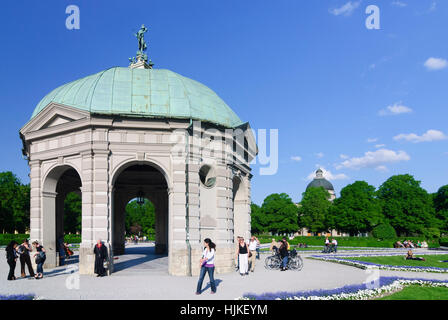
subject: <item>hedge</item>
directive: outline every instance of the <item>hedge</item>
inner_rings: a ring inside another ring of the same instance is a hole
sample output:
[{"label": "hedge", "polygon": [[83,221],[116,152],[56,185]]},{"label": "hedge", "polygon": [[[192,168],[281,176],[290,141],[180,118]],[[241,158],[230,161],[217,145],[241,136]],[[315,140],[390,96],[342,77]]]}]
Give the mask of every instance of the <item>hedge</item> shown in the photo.
[{"label": "hedge", "polygon": [[[13,240],[19,243],[23,242],[23,240],[29,238],[30,234],[0,234],[0,245],[5,246],[7,245]],[[64,241],[68,243],[80,243],[81,241],[81,235],[70,234],[66,234],[64,238]]]},{"label": "hedge", "polygon": [[[338,246],[357,247],[378,247],[393,248],[393,243],[399,240],[402,241],[406,239],[410,240],[416,243],[420,240],[421,241],[426,240],[422,237],[403,237],[392,239],[382,240],[372,237],[334,237],[338,242]],[[296,245],[300,243],[304,243],[308,245],[323,245],[326,237],[310,236],[298,236],[293,239],[288,241],[291,245]],[[261,235],[257,237],[261,243],[270,243],[274,237],[278,242],[283,236],[275,236]],[[438,239],[426,239],[427,243],[430,248],[438,248],[440,245]],[[333,237],[329,237],[330,239]]]}]

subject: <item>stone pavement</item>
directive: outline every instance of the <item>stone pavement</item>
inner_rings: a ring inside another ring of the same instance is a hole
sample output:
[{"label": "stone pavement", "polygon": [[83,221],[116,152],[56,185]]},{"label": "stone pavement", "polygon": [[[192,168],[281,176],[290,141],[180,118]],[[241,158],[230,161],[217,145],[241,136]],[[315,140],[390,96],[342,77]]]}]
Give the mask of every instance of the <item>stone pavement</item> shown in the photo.
[{"label": "stone pavement", "polygon": [[[330,289],[352,284],[359,284],[365,282],[371,275],[360,269],[348,266],[327,262],[305,259],[308,254],[301,254],[304,259],[304,267],[302,271],[269,271],[264,268],[264,259],[267,254],[261,254],[261,260],[257,260],[256,270],[248,276],[242,277],[236,272],[225,274],[214,274],[218,286],[216,295],[211,295],[207,275],[204,282],[205,291],[200,296],[194,295],[198,277],[180,277],[167,275],[167,257],[154,255],[152,245],[139,244],[127,246],[127,254],[119,257],[115,264],[117,271],[112,276],[101,278],[70,273],[76,262],[50,270],[45,270],[45,278],[40,280],[30,279],[21,279],[14,281],[7,281],[8,266],[6,262],[4,250],[0,249],[0,294],[27,294],[32,293],[44,299],[152,299],[174,300],[183,299],[187,300],[220,299],[234,299],[248,292],[257,293],[285,291],[298,291],[316,289]],[[448,274],[414,272],[380,271],[380,276],[397,276],[411,278],[442,279],[448,280]],[[19,263],[16,269],[16,276],[20,276],[20,268]]]}]

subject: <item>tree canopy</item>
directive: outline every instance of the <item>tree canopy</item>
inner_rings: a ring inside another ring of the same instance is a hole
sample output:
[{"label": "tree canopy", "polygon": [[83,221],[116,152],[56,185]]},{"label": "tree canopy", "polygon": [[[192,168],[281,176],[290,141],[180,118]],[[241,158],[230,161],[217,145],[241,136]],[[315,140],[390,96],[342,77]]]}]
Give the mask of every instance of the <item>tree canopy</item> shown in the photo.
[{"label": "tree canopy", "polygon": [[329,219],[331,227],[336,229],[339,231],[348,233],[352,235],[356,235],[360,232],[364,233],[369,232],[384,219],[379,201],[376,199],[375,188],[364,181],[358,181],[348,185],[341,190],[341,196],[333,201],[334,203],[329,212]]},{"label": "tree canopy", "polygon": [[155,222],[155,208],[152,202],[151,203],[147,198],[142,205],[138,204],[136,200],[129,202],[126,207],[126,212],[125,225],[126,233],[130,235],[138,235],[141,233],[147,236],[154,234]]},{"label": "tree canopy", "polygon": [[436,212],[436,218],[439,219],[440,223],[440,228],[443,233],[448,233],[448,185],[447,185],[440,187],[436,194],[435,194],[433,199],[434,207],[434,208]]},{"label": "tree canopy", "polygon": [[271,232],[275,234],[286,234],[295,232],[298,228],[297,221],[297,207],[288,195],[284,193],[279,194],[275,193],[266,197],[261,207],[256,206],[251,206],[252,212],[251,218],[253,227],[261,232]]},{"label": "tree canopy", "polygon": [[307,228],[311,232],[318,232],[327,231],[329,222],[327,218],[329,209],[332,203],[329,201],[330,195],[327,190],[322,187],[310,187],[303,193],[303,197],[299,207],[298,214],[299,212],[298,221],[299,227],[303,228]]},{"label": "tree canopy", "polygon": [[378,190],[378,198],[381,202],[383,214],[389,221],[399,235],[421,234],[425,234],[437,232],[435,229],[438,224],[436,219],[431,197],[420,185],[420,181],[416,181],[412,175],[405,174],[403,175],[396,175],[391,177],[380,186]]},{"label": "tree canopy", "polygon": [[5,172],[0,172],[0,232],[13,233],[16,231],[23,234],[29,226],[30,212],[30,186],[22,184],[18,178],[10,171]]},{"label": "tree canopy", "polygon": [[82,214],[82,205],[81,196],[74,192],[69,192],[64,201],[64,232],[74,234],[81,232]]}]

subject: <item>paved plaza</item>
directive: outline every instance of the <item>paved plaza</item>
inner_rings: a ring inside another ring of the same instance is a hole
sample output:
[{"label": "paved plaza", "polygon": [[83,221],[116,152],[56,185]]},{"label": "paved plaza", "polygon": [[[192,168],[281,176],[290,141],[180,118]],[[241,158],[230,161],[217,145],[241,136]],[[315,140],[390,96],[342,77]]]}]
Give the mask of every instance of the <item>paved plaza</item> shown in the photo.
[{"label": "paved plaza", "polygon": [[[200,296],[194,295],[198,277],[172,276],[168,274],[167,257],[155,254],[153,245],[143,244],[126,246],[126,254],[118,257],[115,263],[115,271],[112,276],[101,278],[69,272],[76,269],[76,257],[66,266],[45,270],[45,278],[41,280],[29,279],[20,279],[13,281],[6,281],[8,268],[3,248],[0,253],[0,294],[34,294],[43,299],[152,299],[174,300],[183,299],[189,300],[220,299],[234,299],[248,292],[255,293],[286,291],[296,291],[316,289],[330,289],[352,284],[364,283],[369,276],[364,270],[348,266],[327,262],[305,259],[310,253],[302,254],[304,261],[304,267],[302,271],[269,271],[264,268],[264,259],[267,254],[261,254],[261,259],[257,261],[256,270],[248,276],[242,277],[236,272],[215,275],[217,283],[217,294],[211,296],[207,276],[204,282],[205,291]],[[443,279],[448,281],[448,274],[415,272],[379,271],[381,276],[397,276],[409,278]],[[16,269],[16,276],[20,276],[20,265]]]}]

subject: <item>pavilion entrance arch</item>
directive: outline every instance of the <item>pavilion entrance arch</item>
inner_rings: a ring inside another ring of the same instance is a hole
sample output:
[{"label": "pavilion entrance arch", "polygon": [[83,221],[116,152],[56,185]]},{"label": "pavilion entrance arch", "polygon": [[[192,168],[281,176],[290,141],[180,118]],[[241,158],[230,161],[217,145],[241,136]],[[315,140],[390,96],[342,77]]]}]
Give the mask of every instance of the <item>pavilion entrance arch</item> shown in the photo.
[{"label": "pavilion entrance arch", "polygon": [[41,233],[40,238],[45,249],[47,258],[45,264],[46,267],[51,268],[59,265],[58,256],[59,258],[59,250],[58,246],[63,239],[64,235],[64,202],[69,192],[74,192],[81,196],[81,191],[82,183],[81,178],[77,170],[73,167],[69,165],[58,165],[50,170],[43,180],[42,197]]},{"label": "pavilion entrance arch", "polygon": [[164,170],[152,162],[146,161],[134,161],[123,165],[114,173],[112,181],[112,192],[111,196],[112,204],[112,213],[111,234],[112,254],[114,256],[125,254],[125,231],[126,205],[133,199],[140,197],[145,198],[152,202],[155,208],[155,253],[158,254],[168,255],[169,245],[168,241],[169,237],[169,210],[168,179]]}]

